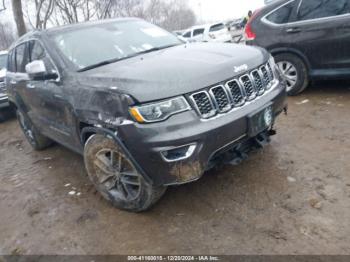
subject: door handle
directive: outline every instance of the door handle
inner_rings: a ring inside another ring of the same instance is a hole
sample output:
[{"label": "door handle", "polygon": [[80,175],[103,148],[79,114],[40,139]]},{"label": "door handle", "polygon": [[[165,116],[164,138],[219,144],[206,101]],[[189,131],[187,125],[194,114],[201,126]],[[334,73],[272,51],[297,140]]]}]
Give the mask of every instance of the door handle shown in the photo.
[{"label": "door handle", "polygon": [[12,79],[10,82],[10,84],[14,85],[17,84],[17,81]]},{"label": "door handle", "polygon": [[286,29],[286,32],[289,33],[297,33],[301,32],[301,29],[296,27],[294,28],[290,28]]},{"label": "door handle", "polygon": [[34,89],[35,87],[35,85],[30,83],[28,85],[27,83],[27,88],[29,88]]}]

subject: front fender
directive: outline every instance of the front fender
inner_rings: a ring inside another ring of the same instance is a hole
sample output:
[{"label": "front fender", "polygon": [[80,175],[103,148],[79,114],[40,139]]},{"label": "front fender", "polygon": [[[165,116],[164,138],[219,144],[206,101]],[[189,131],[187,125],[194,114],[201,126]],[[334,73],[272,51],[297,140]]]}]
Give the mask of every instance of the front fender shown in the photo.
[{"label": "front fender", "polygon": [[86,144],[85,143],[91,135],[98,134],[102,135],[110,139],[113,139],[117,144],[120,148],[125,156],[128,157],[137,170],[149,184],[153,184],[153,182],[150,178],[142,168],[137,162],[131,154],[127,147],[125,145],[120,138],[117,131],[112,131],[112,130],[100,127],[86,127],[82,129],[80,137],[82,144]]}]

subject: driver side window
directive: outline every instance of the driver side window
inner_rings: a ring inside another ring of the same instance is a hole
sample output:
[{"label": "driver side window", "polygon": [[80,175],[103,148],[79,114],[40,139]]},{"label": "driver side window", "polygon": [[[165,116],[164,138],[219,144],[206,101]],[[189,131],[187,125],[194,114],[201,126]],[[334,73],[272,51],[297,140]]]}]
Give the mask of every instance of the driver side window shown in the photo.
[{"label": "driver side window", "polygon": [[56,71],[54,66],[53,65],[44,48],[41,44],[40,42],[34,40],[30,42],[30,62],[32,62],[36,60],[41,60],[44,62],[47,72],[52,73],[53,73]]}]

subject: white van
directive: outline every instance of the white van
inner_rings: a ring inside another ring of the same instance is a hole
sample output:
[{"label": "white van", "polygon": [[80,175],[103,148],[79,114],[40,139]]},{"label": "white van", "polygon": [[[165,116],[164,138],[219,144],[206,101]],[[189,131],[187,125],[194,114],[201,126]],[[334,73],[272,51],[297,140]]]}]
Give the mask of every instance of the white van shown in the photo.
[{"label": "white van", "polygon": [[227,27],[226,27],[224,23],[218,23],[214,24],[208,24],[199,26],[195,26],[185,31],[183,35],[181,36],[183,37],[189,42],[232,42],[232,37]]}]

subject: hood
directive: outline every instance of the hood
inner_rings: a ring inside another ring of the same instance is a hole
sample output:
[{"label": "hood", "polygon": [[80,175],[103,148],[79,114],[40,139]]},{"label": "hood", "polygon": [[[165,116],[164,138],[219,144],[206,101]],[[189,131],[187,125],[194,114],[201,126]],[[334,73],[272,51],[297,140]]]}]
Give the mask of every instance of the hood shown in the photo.
[{"label": "hood", "polygon": [[235,67],[239,67],[243,65],[247,65],[249,69],[255,68],[265,62],[268,58],[268,53],[262,49],[243,45],[215,43],[196,43],[194,44],[182,45],[158,51],[128,59],[84,72],[78,73],[78,78],[81,84],[91,85],[97,88],[108,88],[117,89],[120,93],[129,94],[139,102],[145,102],[163,99],[197,91],[206,87],[214,85],[231,78],[240,73],[235,73]]}]

